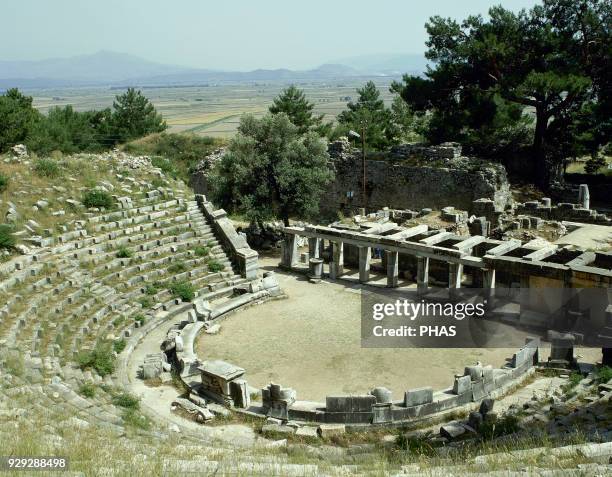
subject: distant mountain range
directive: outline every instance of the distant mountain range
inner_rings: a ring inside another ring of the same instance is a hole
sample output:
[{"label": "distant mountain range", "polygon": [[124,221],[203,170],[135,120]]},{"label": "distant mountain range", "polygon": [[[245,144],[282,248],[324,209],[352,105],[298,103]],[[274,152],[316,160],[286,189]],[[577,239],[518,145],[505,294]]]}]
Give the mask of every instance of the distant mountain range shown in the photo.
[{"label": "distant mountain range", "polygon": [[173,86],[256,81],[280,82],[329,80],[354,77],[375,76],[398,76],[403,73],[422,73],[425,68],[425,58],[421,55],[371,55],[348,58],[310,70],[299,71],[286,69],[259,69],[247,72],[223,71],[182,67],[157,63],[127,54],[105,51],[90,55],[34,61],[0,61],[0,90],[12,87],[31,88],[74,87],[83,86],[101,86],[122,87],[130,85],[135,86]]}]

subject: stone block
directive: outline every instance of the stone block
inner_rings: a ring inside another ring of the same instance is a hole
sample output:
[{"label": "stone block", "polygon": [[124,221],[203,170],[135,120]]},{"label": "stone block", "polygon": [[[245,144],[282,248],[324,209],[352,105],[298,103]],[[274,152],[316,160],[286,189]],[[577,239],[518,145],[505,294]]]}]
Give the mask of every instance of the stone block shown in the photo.
[{"label": "stone block", "polygon": [[344,424],[320,424],[317,429],[317,434],[322,438],[326,438],[330,437],[344,434],[346,432],[346,428]]},{"label": "stone block", "polygon": [[296,430],[292,427],[284,425],[274,424],[265,424],[262,428],[262,432],[264,435],[269,434],[286,434],[288,435],[295,434]]},{"label": "stone block", "polygon": [[388,423],[393,421],[392,407],[392,403],[387,403],[383,404],[375,404],[372,408],[372,423],[376,424],[381,423]]},{"label": "stone block", "polygon": [[487,399],[483,399],[480,406],[479,411],[482,415],[485,415],[489,413],[493,410],[494,406],[494,400],[490,398],[485,398]]},{"label": "stone block", "polygon": [[453,393],[459,395],[469,392],[471,389],[472,384],[471,382],[471,378],[468,374],[468,376],[455,376],[453,387]]},{"label": "stone block", "polygon": [[299,427],[295,432],[296,436],[306,437],[317,438],[319,437],[317,430],[318,429],[314,427],[304,426],[303,427]]},{"label": "stone block", "polygon": [[365,395],[361,396],[326,396],[326,412],[341,412],[345,413],[356,412],[370,412],[372,407],[376,402],[375,396],[369,395]]},{"label": "stone block", "polygon": [[248,388],[247,381],[243,379],[235,379],[230,382],[230,394],[234,402],[234,406],[240,408],[248,408],[250,405],[250,396]]},{"label": "stone block", "polygon": [[448,439],[453,439],[458,437],[465,433],[466,429],[462,425],[458,424],[451,423],[441,426],[440,431],[440,435]]},{"label": "stone block", "polygon": [[475,403],[483,399],[487,394],[485,390],[484,381],[480,380],[482,381],[473,382],[472,385],[472,399]]},{"label": "stone block", "polygon": [[482,414],[480,412],[475,411],[471,412],[470,412],[468,420],[468,425],[473,428],[473,429],[478,430],[482,424],[484,419]]},{"label": "stone block", "polygon": [[433,391],[432,387],[422,387],[409,390],[405,392],[404,401],[404,406],[409,407],[430,403],[433,401]]},{"label": "stone block", "polygon": [[390,390],[384,387],[376,387],[369,393],[376,398],[376,402],[380,404],[385,403],[390,403],[392,400],[392,394]]},{"label": "stone block", "polygon": [[464,368],[464,375],[469,375],[472,381],[478,381],[482,379],[483,377],[483,369],[481,365],[475,365],[473,366],[468,366]]}]

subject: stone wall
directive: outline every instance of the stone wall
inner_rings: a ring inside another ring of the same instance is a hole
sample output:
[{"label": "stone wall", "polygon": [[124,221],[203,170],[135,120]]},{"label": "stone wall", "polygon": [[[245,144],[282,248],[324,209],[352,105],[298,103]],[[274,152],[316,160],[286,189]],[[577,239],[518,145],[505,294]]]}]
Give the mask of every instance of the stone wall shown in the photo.
[{"label": "stone wall", "polygon": [[[398,209],[432,207],[440,209],[449,205],[468,211],[473,201],[483,197],[492,199],[498,208],[503,209],[508,203],[511,197],[505,169],[498,164],[460,157],[457,145],[445,145],[437,147],[428,147],[420,145],[401,145],[386,153],[368,156],[366,163],[366,193],[368,210],[376,210],[386,206]],[[321,212],[328,215],[335,214],[338,209],[348,212],[363,206],[362,191],[362,159],[359,151],[351,149],[347,141],[335,141],[329,148],[336,174],[336,178],[320,202]]]},{"label": "stone wall", "polygon": [[196,200],[202,212],[211,224],[223,247],[239,271],[242,277],[251,280],[257,278],[258,266],[258,254],[250,248],[244,236],[237,233],[231,221],[223,209],[216,210],[211,202],[208,202],[204,195],[196,194]]}]

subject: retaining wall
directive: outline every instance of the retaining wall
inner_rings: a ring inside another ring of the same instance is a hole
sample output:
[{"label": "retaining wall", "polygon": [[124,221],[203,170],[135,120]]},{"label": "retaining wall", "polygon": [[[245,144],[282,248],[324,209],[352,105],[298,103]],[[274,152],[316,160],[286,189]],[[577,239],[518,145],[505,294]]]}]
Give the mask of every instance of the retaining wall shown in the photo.
[{"label": "retaining wall", "polygon": [[221,209],[216,210],[211,202],[207,201],[206,197],[198,193],[195,197],[198,204],[203,213],[211,225],[217,238],[221,243],[226,252],[240,273],[242,277],[251,280],[256,279],[258,271],[258,253],[250,248],[244,236],[238,234],[235,229],[225,210]]}]

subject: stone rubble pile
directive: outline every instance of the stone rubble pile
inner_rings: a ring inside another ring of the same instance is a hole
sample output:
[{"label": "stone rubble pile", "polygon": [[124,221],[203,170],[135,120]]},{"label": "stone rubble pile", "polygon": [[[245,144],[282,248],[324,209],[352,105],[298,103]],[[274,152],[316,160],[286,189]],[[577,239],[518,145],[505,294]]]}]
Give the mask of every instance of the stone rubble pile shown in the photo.
[{"label": "stone rubble pile", "polygon": [[442,160],[446,161],[461,157],[462,149],[461,144],[454,142],[446,142],[439,145],[432,146],[419,143],[411,144],[403,144],[395,146],[391,148],[391,157],[398,159],[415,156],[430,161]]},{"label": "stone rubble pile", "polygon": [[196,173],[200,172],[206,175],[214,168],[215,164],[221,160],[227,151],[227,148],[223,147],[215,150],[209,154],[204,158],[198,162],[195,168]]}]

